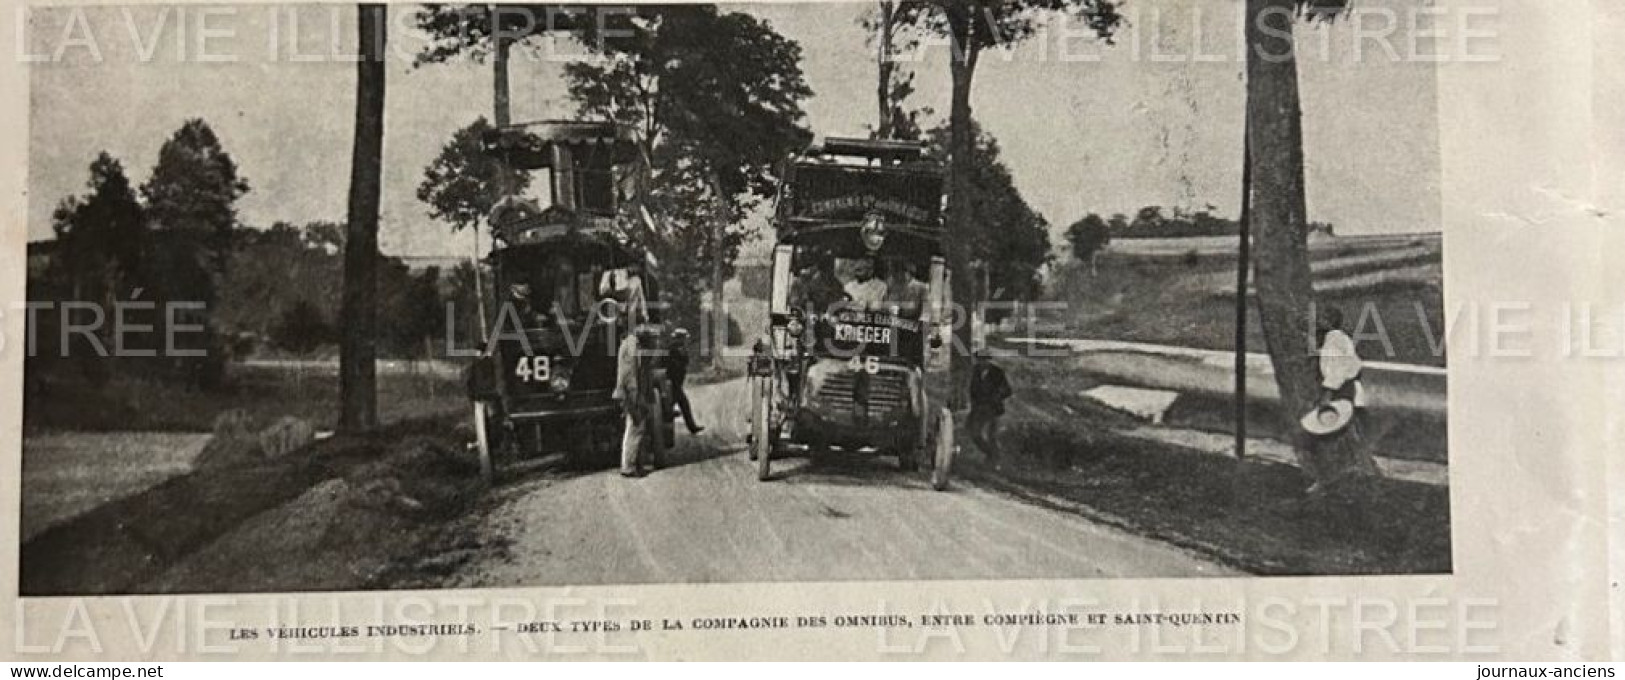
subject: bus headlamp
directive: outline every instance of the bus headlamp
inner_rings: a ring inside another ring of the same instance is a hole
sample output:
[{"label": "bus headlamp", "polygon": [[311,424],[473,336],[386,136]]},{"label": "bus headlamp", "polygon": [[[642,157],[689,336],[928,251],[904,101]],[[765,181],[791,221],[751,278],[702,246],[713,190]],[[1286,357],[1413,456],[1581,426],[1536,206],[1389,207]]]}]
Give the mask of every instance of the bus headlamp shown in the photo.
[{"label": "bus headlamp", "polygon": [[562,394],[568,390],[571,382],[571,367],[567,364],[556,366],[550,384],[550,389],[555,393]]}]

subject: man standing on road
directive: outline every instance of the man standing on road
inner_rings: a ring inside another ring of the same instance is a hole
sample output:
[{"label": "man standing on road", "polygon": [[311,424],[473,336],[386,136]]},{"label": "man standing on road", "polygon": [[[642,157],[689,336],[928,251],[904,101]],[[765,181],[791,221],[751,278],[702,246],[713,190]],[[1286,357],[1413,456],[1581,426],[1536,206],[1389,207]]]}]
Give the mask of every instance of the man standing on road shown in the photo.
[{"label": "man standing on road", "polygon": [[667,377],[671,383],[672,397],[679,409],[689,432],[694,435],[700,434],[705,428],[697,424],[693,415],[692,407],[684,386],[689,360],[688,350],[689,332],[685,328],[674,329],[672,341],[665,358],[664,365]]},{"label": "man standing on road", "polygon": [[999,419],[1004,413],[1004,402],[1013,393],[1004,370],[992,362],[989,350],[985,349],[976,351],[970,386],[970,412],[967,423],[971,439],[997,469],[1002,466],[1000,450],[997,442]]},{"label": "man standing on road", "polygon": [[620,472],[624,477],[638,477],[644,475],[640,453],[648,437],[649,415],[647,411],[651,387],[644,365],[644,353],[639,341],[641,328],[634,327],[623,339],[618,346],[616,383],[612,396],[619,404],[624,416],[624,424]]}]

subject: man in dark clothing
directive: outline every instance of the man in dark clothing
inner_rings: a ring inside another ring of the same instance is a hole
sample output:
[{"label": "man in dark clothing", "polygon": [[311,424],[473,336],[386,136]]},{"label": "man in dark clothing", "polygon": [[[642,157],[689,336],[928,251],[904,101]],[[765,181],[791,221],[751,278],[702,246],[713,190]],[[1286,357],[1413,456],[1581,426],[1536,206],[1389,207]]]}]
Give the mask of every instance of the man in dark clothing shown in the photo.
[{"label": "man in dark clothing", "polygon": [[992,362],[988,350],[984,349],[976,353],[972,372],[970,388],[970,412],[967,425],[971,439],[997,469],[1002,463],[997,439],[999,425],[998,420],[1004,413],[1004,402],[1013,393],[1005,372]]},{"label": "man in dark clothing", "polygon": [[788,298],[790,307],[802,310],[808,319],[829,313],[831,307],[845,298],[842,284],[833,270],[833,262],[831,258],[809,253],[791,284]]},{"label": "man in dark clothing", "polygon": [[671,345],[665,357],[665,365],[667,376],[671,383],[673,392],[673,398],[679,409],[688,430],[692,434],[700,434],[705,428],[696,424],[689,399],[684,388],[689,361],[688,348],[689,332],[685,329],[679,328],[674,331]]}]

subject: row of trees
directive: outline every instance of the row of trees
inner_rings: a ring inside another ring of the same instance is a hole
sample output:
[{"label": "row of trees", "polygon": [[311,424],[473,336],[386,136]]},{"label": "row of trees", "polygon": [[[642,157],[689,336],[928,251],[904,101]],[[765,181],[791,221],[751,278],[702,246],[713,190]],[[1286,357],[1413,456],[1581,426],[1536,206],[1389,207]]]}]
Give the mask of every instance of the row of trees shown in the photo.
[{"label": "row of trees", "polygon": [[[250,189],[245,179],[239,177],[234,159],[225,152],[213,130],[201,118],[186,121],[160,148],[158,162],[137,192],[119,160],[104,151],[91,163],[87,194],[65,198],[53,212],[53,228],[58,244],[58,275],[73,289],[76,299],[110,301],[140,288],[186,296],[191,301],[212,302],[215,292],[212,280],[229,269],[231,236],[238,225],[235,202]],[[165,240],[163,249],[153,245],[159,237]]]},{"label": "row of trees", "polygon": [[[106,310],[121,302],[184,303],[200,306],[210,336],[242,338],[302,353],[337,341],[345,226],[328,221],[297,226],[281,221],[264,230],[240,224],[232,207],[246,184],[236,173],[234,162],[204,120],[190,120],[165,145],[153,174],[140,188],[133,185],[119,160],[104,151],[90,163],[86,194],[64,198],[53,215],[57,247],[44,279],[31,281],[33,298],[98,302]],[[392,356],[415,357],[425,354],[426,344],[443,338],[446,299],[469,307],[473,296],[465,289],[470,275],[443,277],[437,268],[414,274],[399,258],[381,258],[378,306],[391,321],[378,336],[379,350]],[[133,342],[156,344],[163,333],[130,336]],[[130,324],[147,325],[147,318],[129,320]],[[150,320],[163,323],[162,313]],[[210,349],[224,349],[224,341]]]},{"label": "row of trees", "polygon": [[[265,230],[245,229],[239,233],[234,244],[232,272],[222,281],[221,304],[217,316],[222,327],[261,338],[281,349],[301,353],[339,343],[345,226],[334,222],[315,222],[300,226],[280,222]],[[402,259],[382,256],[377,268],[379,284],[376,305],[388,323],[381,324],[376,341],[381,355],[405,358],[427,358],[446,336],[447,302],[459,313],[472,308],[474,300],[465,276],[431,267],[414,273]]]},{"label": "row of trees", "polygon": [[[232,234],[239,227],[235,203],[250,187],[238,173],[234,159],[225,152],[213,130],[201,118],[186,121],[160,148],[158,160],[147,180],[137,187],[130,179],[120,161],[104,151],[91,162],[86,193],[62,199],[53,213],[52,224],[57,248],[44,290],[36,291],[36,296],[98,303],[106,315],[119,303],[140,302],[160,311],[170,303],[184,303],[209,310],[218,297],[217,283],[230,270]],[[213,383],[220,378],[224,357],[217,351],[199,361],[149,361],[152,366],[180,370],[199,383]],[[148,318],[128,322],[155,328],[156,332],[132,338],[145,351],[160,346],[169,316],[153,311]],[[185,320],[188,325],[204,325],[203,338],[191,338],[192,349],[221,349],[215,324],[206,318]],[[73,355],[96,361],[96,375],[106,375],[99,351],[75,351]],[[104,335],[114,333],[115,324],[103,323],[99,329]]]},{"label": "row of trees", "polygon": [[[1168,215],[1161,206],[1143,206],[1132,218],[1119,212],[1106,218],[1092,211],[1069,226],[1066,235],[1075,258],[1081,261],[1089,261],[1113,239],[1238,236],[1241,229],[1240,221],[1214,215],[1210,206],[1193,212],[1177,207]],[[1310,234],[1335,235],[1332,224],[1321,222],[1310,222],[1305,226]]]}]

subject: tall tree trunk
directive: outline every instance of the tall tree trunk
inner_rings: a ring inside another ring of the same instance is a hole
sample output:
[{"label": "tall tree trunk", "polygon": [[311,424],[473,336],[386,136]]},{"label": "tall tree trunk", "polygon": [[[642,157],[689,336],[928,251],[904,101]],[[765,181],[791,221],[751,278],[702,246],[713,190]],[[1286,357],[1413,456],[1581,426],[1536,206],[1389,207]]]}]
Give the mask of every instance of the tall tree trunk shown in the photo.
[{"label": "tall tree trunk", "polygon": [[710,291],[712,324],[711,329],[709,362],[713,365],[717,365],[721,358],[728,329],[728,315],[724,309],[723,288],[724,283],[723,276],[724,238],[730,211],[720,180],[714,171],[709,174],[708,179],[713,197],[713,212],[712,251]]},{"label": "tall tree trunk", "polygon": [[361,57],[358,64],[355,126],[347,220],[342,301],[344,324],[341,345],[341,430],[353,432],[370,429],[377,426],[376,355],[377,264],[380,258],[377,244],[380,204],[385,79],[386,5],[364,4],[359,6],[359,32]]},{"label": "tall tree trunk", "polygon": [[970,207],[970,165],[974,147],[971,90],[978,50],[970,38],[971,22],[975,20],[970,9],[957,4],[946,8],[955,46],[950,51],[950,67],[952,82],[950,117],[948,222],[947,257],[953,275],[952,297],[957,309],[955,315],[955,341],[950,349],[950,409],[959,410],[967,406],[971,364],[972,335],[970,312],[977,304],[975,290],[980,277],[970,269],[971,260],[968,245],[972,231]]},{"label": "tall tree trunk", "polygon": [[880,0],[879,5],[879,19],[877,39],[877,66],[878,72],[877,95],[877,117],[876,137],[881,140],[892,138],[892,115],[891,108],[893,75],[896,67],[892,59],[892,55],[895,26],[895,3],[891,0]]},{"label": "tall tree trunk", "polygon": [[[511,122],[511,103],[509,69],[508,65],[512,41],[500,27],[501,14],[495,5],[489,5],[486,10],[490,13],[494,34],[494,47],[492,56],[493,76],[493,124],[499,130]],[[481,225],[477,221],[473,226],[475,233],[475,277],[476,309],[481,347],[485,346],[488,340],[490,322],[485,298],[483,280],[479,259],[482,255],[478,231]],[[512,193],[505,155],[499,155],[496,161],[499,165],[495,190],[500,198]]]},{"label": "tall tree trunk", "polygon": [[509,59],[512,41],[497,23],[501,15],[493,5],[491,9],[494,34],[494,45],[492,57],[493,67],[494,123],[497,127],[508,126],[511,121],[511,110],[509,68]]},{"label": "tall tree trunk", "polygon": [[1370,456],[1346,437],[1333,446],[1308,446],[1296,422],[1319,399],[1312,314],[1314,300],[1308,250],[1300,99],[1292,36],[1296,0],[1247,0],[1247,117],[1251,138],[1250,171],[1254,189],[1250,211],[1250,229],[1256,240],[1255,277],[1261,324],[1283,405],[1284,431],[1300,433],[1297,447],[1303,468],[1317,480],[1328,480],[1350,472],[1376,472]]}]

